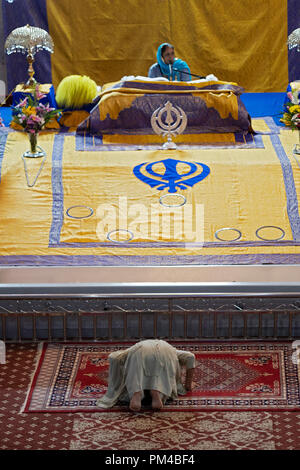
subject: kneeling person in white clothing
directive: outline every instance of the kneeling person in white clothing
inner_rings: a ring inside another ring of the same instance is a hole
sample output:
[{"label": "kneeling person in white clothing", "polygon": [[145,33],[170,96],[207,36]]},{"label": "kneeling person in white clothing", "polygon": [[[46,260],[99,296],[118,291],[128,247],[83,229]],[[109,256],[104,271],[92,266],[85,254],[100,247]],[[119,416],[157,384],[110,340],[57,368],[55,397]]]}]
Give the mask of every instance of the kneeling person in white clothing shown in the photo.
[{"label": "kneeling person in white clothing", "polygon": [[[129,408],[133,411],[139,411],[141,408],[141,402],[144,397],[144,392],[148,389],[152,398],[152,408],[157,410],[162,408],[165,402],[169,398],[176,398],[180,395],[184,395],[188,391],[192,390],[192,381],[195,364],[195,354],[185,351],[178,350],[163,340],[151,340],[142,341],[127,349],[114,352],[109,355],[109,360],[110,364],[108,389],[106,393],[97,403],[98,407],[108,408],[112,407],[117,401],[129,402]],[[185,387],[182,383],[181,376],[181,368],[186,366],[186,376]]]}]

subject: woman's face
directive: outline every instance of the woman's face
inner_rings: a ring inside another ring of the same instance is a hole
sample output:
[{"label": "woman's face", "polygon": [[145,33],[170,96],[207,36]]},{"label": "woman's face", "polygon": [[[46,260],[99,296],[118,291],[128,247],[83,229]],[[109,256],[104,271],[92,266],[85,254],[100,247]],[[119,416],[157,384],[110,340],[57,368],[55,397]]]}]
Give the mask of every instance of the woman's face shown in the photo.
[{"label": "woman's face", "polygon": [[164,61],[167,65],[172,64],[174,61],[175,56],[175,52],[173,48],[167,47],[162,55],[162,57]]}]

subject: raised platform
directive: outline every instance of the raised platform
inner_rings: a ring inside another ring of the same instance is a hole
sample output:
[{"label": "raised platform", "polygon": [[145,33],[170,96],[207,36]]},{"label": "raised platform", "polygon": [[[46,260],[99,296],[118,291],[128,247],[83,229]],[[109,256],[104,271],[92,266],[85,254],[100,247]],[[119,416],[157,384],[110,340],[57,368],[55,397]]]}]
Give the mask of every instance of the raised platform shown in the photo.
[{"label": "raised platform", "polygon": [[[27,140],[19,133],[4,132],[0,152],[1,182],[3,202],[2,225],[6,230],[0,241],[0,337],[8,341],[125,339],[142,337],[256,339],[281,337],[291,339],[300,337],[300,225],[298,206],[299,168],[292,155],[294,135],[268,117],[256,121],[261,145],[256,148],[240,150],[219,148],[177,153],[176,159],[190,161],[205,161],[211,168],[212,179],[186,191],[191,203],[204,203],[206,210],[204,243],[180,242],[176,238],[164,239],[147,237],[146,230],[125,243],[108,242],[105,230],[96,234],[98,204],[108,201],[112,204],[120,203],[115,196],[126,196],[130,202],[148,204],[151,199],[160,208],[158,191],[135,178],[133,168],[141,161],[160,161],[163,156],[160,152],[77,152],[72,133],[41,135],[41,143],[47,150],[48,159],[35,189],[27,188],[20,157]],[[81,203],[94,209],[94,216],[78,222],[66,214],[66,209]],[[242,240],[219,241],[214,234],[221,227],[235,227],[242,231]],[[277,233],[263,236],[275,237],[273,241],[257,238],[257,227],[277,225]],[[111,168],[113,161],[119,165],[112,185]],[[269,96],[270,103],[276,98],[278,107],[278,96]]]}]

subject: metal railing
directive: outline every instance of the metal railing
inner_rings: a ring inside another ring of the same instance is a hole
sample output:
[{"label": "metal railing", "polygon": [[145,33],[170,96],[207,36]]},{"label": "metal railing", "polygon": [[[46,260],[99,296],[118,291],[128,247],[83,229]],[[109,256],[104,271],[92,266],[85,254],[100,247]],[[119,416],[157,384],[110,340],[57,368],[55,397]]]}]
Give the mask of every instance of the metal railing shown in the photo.
[{"label": "metal railing", "polygon": [[177,311],[171,310],[147,312],[141,311],[127,311],[114,310],[106,312],[64,312],[60,311],[42,312],[18,312],[12,313],[0,312],[0,338],[6,342],[66,341],[96,341],[100,340],[115,341],[126,341],[149,338],[162,338],[185,340],[195,339],[206,340],[218,339],[227,340],[239,339],[246,340],[281,339],[291,340],[300,338],[300,312],[283,310],[271,311]]}]

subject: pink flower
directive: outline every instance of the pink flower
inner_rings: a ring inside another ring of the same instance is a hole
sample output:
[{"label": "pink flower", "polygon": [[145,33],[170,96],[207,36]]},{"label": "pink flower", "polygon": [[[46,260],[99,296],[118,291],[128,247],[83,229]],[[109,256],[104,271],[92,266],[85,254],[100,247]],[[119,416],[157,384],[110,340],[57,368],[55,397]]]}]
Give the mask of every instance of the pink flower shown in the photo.
[{"label": "pink flower", "polygon": [[27,129],[28,132],[34,134],[36,133],[36,130],[34,129]]},{"label": "pink flower", "polygon": [[21,107],[21,108],[27,105],[28,98],[27,96],[24,100],[19,103],[16,107]]},{"label": "pink flower", "polygon": [[300,122],[299,115],[300,117],[299,113],[298,115],[294,114],[296,115],[292,116],[291,121],[296,122],[296,123]]},{"label": "pink flower", "polygon": [[56,109],[54,108],[49,106],[49,103],[46,103],[48,104],[44,107],[43,111],[44,113],[48,112],[47,113],[52,111]]},{"label": "pink flower", "polygon": [[36,94],[37,99],[40,100],[44,98],[45,96],[46,98],[46,95],[38,92]]},{"label": "pink flower", "polygon": [[1,116],[0,117],[0,127],[5,127]]},{"label": "pink flower", "polygon": [[41,93],[40,91],[39,93],[39,87],[37,84],[36,89],[36,98],[39,100],[44,99],[42,98],[46,97],[46,95]]},{"label": "pink flower", "polygon": [[293,96],[291,92],[289,92],[288,91],[287,96],[290,100],[291,102],[293,100]]},{"label": "pink flower", "polygon": [[33,122],[40,123],[43,121],[45,121],[40,117],[35,115],[31,115],[33,116],[30,116],[30,118]]}]

